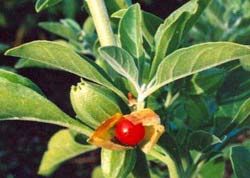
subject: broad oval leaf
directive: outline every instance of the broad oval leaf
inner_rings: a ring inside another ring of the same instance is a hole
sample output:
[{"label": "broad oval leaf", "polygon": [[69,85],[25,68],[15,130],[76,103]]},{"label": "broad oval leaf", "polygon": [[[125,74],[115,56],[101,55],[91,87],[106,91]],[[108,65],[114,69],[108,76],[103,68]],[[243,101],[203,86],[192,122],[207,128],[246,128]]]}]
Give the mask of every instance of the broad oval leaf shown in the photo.
[{"label": "broad oval leaf", "polygon": [[230,158],[234,172],[236,176],[236,178],[249,178],[250,172],[249,166],[250,164],[250,147],[237,146],[230,148]]},{"label": "broad oval leaf", "polygon": [[39,12],[51,6],[53,6],[57,4],[63,0],[37,0],[35,6],[36,11]]},{"label": "broad oval leaf", "polygon": [[0,121],[9,120],[35,121],[40,122],[53,124],[65,127],[75,130],[88,136],[92,135],[92,130],[84,125],[78,121],[72,118],[59,109],[58,107],[42,96],[33,90],[22,85],[13,83],[8,81],[0,81]]},{"label": "broad oval leaf", "polygon": [[174,81],[185,77],[195,73],[200,72],[205,70],[222,64],[228,62],[245,57],[249,57],[250,61],[250,49],[248,46],[240,45],[235,43],[223,42],[210,42],[212,43],[207,43],[195,45],[187,48],[183,48],[176,51],[168,56],[163,60],[158,68],[156,75],[156,81],[155,85],[146,92],[147,94],[152,93],[161,87]]},{"label": "broad oval leaf", "polygon": [[84,82],[80,82],[77,86],[73,86],[71,90],[70,96],[72,105],[74,110],[76,113],[78,118],[82,121],[88,125],[93,128],[97,128],[104,120],[109,118],[115,114],[118,113],[122,113],[122,112],[119,106],[120,102],[118,98],[112,93],[108,90],[101,86]]},{"label": "broad oval leaf", "polygon": [[128,79],[134,86],[137,90],[138,91],[139,90],[138,77],[138,70],[135,63],[133,58],[128,52],[121,48],[113,46],[109,46],[107,47],[103,47],[99,49],[100,54],[103,59],[117,72],[121,75]]},{"label": "broad oval leaf", "polygon": [[123,16],[120,22],[119,27],[119,34],[120,40],[122,47],[123,48],[136,58],[139,59],[143,54],[143,48],[142,29],[142,17],[141,10],[139,4],[135,4],[129,8]]},{"label": "broad oval leaf", "polygon": [[71,134],[69,130],[65,129],[59,131],[52,136],[48,144],[48,148],[46,152],[44,154],[41,162],[40,165],[38,173],[39,175],[48,176],[52,174],[62,163],[74,157],[92,150],[96,149],[96,147],[92,145],[84,145],[79,143],[74,140],[74,136]]},{"label": "broad oval leaf", "polygon": [[0,80],[6,80],[10,82],[22,85],[31,89],[37,92],[42,95],[43,95],[43,93],[39,87],[37,85],[27,78],[22,76],[6,70],[0,69]]},{"label": "broad oval leaf", "polygon": [[101,161],[102,169],[104,177],[109,178],[126,178],[133,169],[136,161],[136,153],[134,149],[128,150],[119,151],[115,151],[104,149],[102,149],[101,156]]},{"label": "broad oval leaf", "polygon": [[207,6],[211,0],[191,0],[178,9],[169,16],[165,21],[158,29],[155,36],[155,41],[156,45],[155,50],[155,56],[153,60],[150,76],[153,77],[159,65],[167,53],[168,54],[169,54],[178,48],[182,41],[184,36],[191,28],[193,26],[200,15]]},{"label": "broad oval leaf", "polygon": [[106,87],[112,90],[116,93],[126,101],[127,99],[122,92],[115,87],[113,85],[104,72],[90,61],[82,58],[70,48],[68,48],[56,42],[44,41],[34,41],[9,50],[4,54],[8,55],[23,58],[36,61],[50,65],[65,71],[67,71],[97,83]]}]

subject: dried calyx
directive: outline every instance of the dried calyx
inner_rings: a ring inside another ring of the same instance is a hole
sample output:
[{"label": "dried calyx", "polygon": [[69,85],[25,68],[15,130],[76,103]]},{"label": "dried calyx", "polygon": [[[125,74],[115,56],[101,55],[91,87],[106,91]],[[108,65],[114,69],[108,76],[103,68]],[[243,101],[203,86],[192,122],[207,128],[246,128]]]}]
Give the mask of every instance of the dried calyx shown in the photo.
[{"label": "dried calyx", "polygon": [[149,152],[156,143],[164,131],[164,127],[160,123],[160,119],[158,115],[150,109],[144,109],[139,111],[133,112],[128,115],[123,115],[119,113],[114,115],[110,118],[104,121],[95,131],[89,139],[88,142],[97,146],[113,150],[121,150],[132,149],[136,146],[139,146],[145,153]]}]

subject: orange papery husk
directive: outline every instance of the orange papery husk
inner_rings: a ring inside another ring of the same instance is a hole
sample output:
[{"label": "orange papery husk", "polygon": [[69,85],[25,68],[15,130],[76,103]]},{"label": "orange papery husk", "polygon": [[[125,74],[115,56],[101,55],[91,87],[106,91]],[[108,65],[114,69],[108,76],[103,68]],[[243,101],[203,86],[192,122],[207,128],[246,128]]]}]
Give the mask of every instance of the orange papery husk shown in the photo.
[{"label": "orange papery husk", "polygon": [[143,139],[139,144],[138,146],[140,147],[143,152],[148,153],[157,142],[164,131],[164,127],[160,124],[160,119],[158,115],[153,111],[150,109],[143,109],[143,110],[132,112],[131,114],[125,115],[118,113],[114,115],[110,118],[104,121],[94,132],[88,140],[88,142],[99,147],[101,147],[112,150],[122,150],[133,149],[134,147],[123,145],[118,142],[114,137],[115,137],[114,132],[115,125],[119,122],[119,120],[123,118],[127,119],[136,125],[141,123],[145,128],[145,135]]}]

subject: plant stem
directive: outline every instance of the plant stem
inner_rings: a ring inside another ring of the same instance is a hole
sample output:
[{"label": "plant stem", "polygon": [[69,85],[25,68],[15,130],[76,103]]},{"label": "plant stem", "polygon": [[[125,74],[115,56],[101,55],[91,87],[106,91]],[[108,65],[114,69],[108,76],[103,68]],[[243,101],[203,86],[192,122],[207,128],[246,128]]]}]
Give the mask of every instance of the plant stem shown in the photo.
[{"label": "plant stem", "polygon": [[171,178],[181,178],[179,174],[177,166],[175,162],[168,154],[164,154],[164,155],[157,151],[158,150],[152,149],[149,154],[151,156],[157,159],[166,164],[167,168],[168,168],[169,176]]},{"label": "plant stem", "polygon": [[[101,46],[115,46],[117,45],[113,31],[111,25],[107,10],[104,0],[88,0],[85,2],[87,2],[91,15],[93,19]],[[144,98],[142,100],[141,97],[139,99],[138,97],[137,110],[139,110],[143,109],[145,105]],[[136,84],[134,84],[138,94],[140,95],[141,89],[140,91],[140,87]]]},{"label": "plant stem", "polygon": [[112,30],[111,25],[108,14],[105,4],[104,0],[87,0],[87,3],[92,17],[94,22],[99,39],[101,46],[114,46],[116,45],[116,41]]}]

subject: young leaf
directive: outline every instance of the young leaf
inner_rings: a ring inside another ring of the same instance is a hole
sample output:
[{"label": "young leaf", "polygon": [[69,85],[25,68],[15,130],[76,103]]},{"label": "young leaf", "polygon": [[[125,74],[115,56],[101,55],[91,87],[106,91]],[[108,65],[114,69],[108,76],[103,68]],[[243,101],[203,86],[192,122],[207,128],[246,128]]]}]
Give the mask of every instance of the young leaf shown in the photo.
[{"label": "young leaf", "polygon": [[108,90],[104,87],[89,83],[85,82],[80,82],[77,86],[73,86],[71,90],[70,96],[72,105],[74,110],[76,113],[78,118],[82,121],[88,125],[93,128],[97,128],[104,120],[109,118],[113,115],[117,113],[122,113],[120,108],[119,107],[119,99],[112,92]]},{"label": "young leaf", "polygon": [[92,145],[85,145],[78,143],[75,141],[73,136],[70,132],[69,130],[65,129],[66,130],[61,130],[54,134],[51,138],[48,144],[48,148],[46,152],[44,154],[41,162],[40,165],[38,173],[39,175],[48,176],[52,174],[62,163],[74,157],[92,150],[96,149],[96,147]]},{"label": "young leaf", "polygon": [[155,56],[153,60],[150,76],[153,77],[161,61],[165,56],[167,54],[169,54],[178,48],[184,36],[191,28],[193,26],[200,15],[209,3],[212,0],[191,0],[180,8],[173,12],[158,29],[155,36],[155,41],[156,45],[155,52]]},{"label": "young leaf", "polygon": [[230,158],[236,178],[249,178],[250,172],[249,166],[250,164],[250,147],[237,146],[230,148]]},{"label": "young leaf", "polygon": [[133,169],[136,161],[136,154],[135,150],[131,149],[131,150],[118,151],[114,151],[105,149],[102,149],[101,155],[101,159],[103,175],[107,178],[126,178]]},{"label": "young leaf", "polygon": [[250,49],[248,46],[240,45],[235,43],[223,42],[210,42],[212,43],[207,43],[195,45],[187,48],[183,48],[176,51],[164,59],[163,60],[158,68],[156,75],[156,81],[155,85],[146,92],[146,96],[155,91],[161,87],[174,81],[185,77],[195,73],[200,72],[205,70],[222,64],[228,62],[248,56],[250,61]]},{"label": "young leaf", "polygon": [[69,128],[75,130],[88,136],[91,135],[92,131],[91,129],[85,126],[81,123],[75,120],[66,114],[62,111],[56,106],[48,100],[36,92],[31,89],[19,84],[13,83],[5,80],[1,81],[0,79],[0,121],[7,120],[17,120],[30,121],[34,121],[53,124]]},{"label": "young leaf", "polygon": [[126,102],[127,98],[123,94],[123,93],[113,86],[113,85],[107,78],[103,71],[95,65],[86,59],[83,59],[70,48],[68,48],[56,42],[44,41],[34,41],[9,50],[4,54],[8,55],[23,58],[36,61],[50,65],[55,67],[72,73],[97,83],[106,87],[112,90],[125,100]]},{"label": "young leaf", "polygon": [[[159,17],[155,15],[145,11],[142,11],[142,15],[143,19],[142,24],[142,29],[144,38],[145,38],[151,47],[152,49],[154,45],[154,36],[158,28],[163,22],[163,20]],[[118,19],[122,18],[125,13],[126,13],[127,9],[122,9],[112,14],[112,16],[110,17],[114,18],[118,18]]]},{"label": "young leaf", "polygon": [[163,20],[157,16],[153,14],[143,11],[142,16],[143,14],[143,22],[142,27],[143,35],[149,44],[151,48],[153,48],[155,44],[154,37],[156,33],[158,28],[163,22]]},{"label": "young leaf", "polygon": [[138,70],[135,63],[133,58],[128,52],[121,48],[113,46],[108,46],[110,47],[101,47],[99,51],[102,58],[116,71],[121,75],[128,79],[134,86],[137,90],[138,91],[139,90],[138,81]]},{"label": "young leaf", "polygon": [[135,4],[129,8],[123,16],[120,22],[119,27],[119,34],[120,40],[122,47],[123,48],[136,58],[139,59],[143,54],[143,49],[142,30],[142,17],[141,10],[139,4]]},{"label": "young leaf", "polygon": [[43,95],[43,93],[39,87],[34,83],[30,80],[29,79],[22,76],[6,70],[0,69],[0,80],[4,80],[4,79],[10,82],[22,85],[31,89],[39,93],[39,94]]},{"label": "young leaf", "polygon": [[37,0],[35,6],[36,11],[39,12],[51,6],[53,6],[57,4],[63,0]]}]

